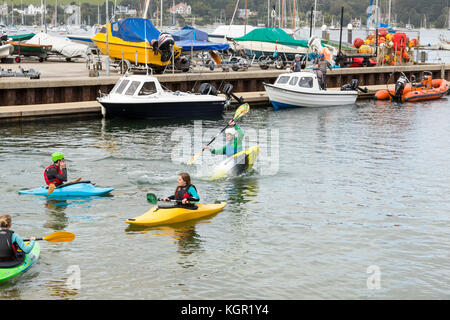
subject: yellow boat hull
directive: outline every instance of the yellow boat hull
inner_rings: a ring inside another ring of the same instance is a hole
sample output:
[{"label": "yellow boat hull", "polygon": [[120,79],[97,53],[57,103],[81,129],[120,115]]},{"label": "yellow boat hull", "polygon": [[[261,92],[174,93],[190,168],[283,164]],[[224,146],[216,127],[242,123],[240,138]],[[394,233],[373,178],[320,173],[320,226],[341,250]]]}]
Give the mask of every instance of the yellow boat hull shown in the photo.
[{"label": "yellow boat hull", "polygon": [[155,206],[148,211],[142,215],[131,219],[126,220],[125,222],[131,225],[142,226],[148,226],[146,227],[154,226],[172,224],[196,219],[200,218],[216,213],[220,211],[226,206],[226,202],[219,202],[221,203],[209,204],[195,204],[199,207],[195,210],[180,208],[172,208],[166,209]]},{"label": "yellow boat hull", "polygon": [[[171,63],[172,59],[165,61],[161,61],[161,54],[154,51],[149,42],[133,42],[125,41],[112,35],[111,30],[108,30],[108,49],[110,58],[120,60],[122,59],[127,60],[133,63],[144,64],[159,66],[165,66]],[[106,33],[99,32],[93,37],[91,39],[103,54],[107,55],[106,43]],[[175,58],[179,57],[181,54],[181,48],[175,45],[173,46]]]},{"label": "yellow boat hull", "polygon": [[233,155],[228,158],[217,165],[214,169],[210,180],[216,180],[225,178],[228,176],[236,176],[242,174],[242,173],[251,169],[256,161],[257,157],[259,153],[259,147],[260,146],[256,145]]}]

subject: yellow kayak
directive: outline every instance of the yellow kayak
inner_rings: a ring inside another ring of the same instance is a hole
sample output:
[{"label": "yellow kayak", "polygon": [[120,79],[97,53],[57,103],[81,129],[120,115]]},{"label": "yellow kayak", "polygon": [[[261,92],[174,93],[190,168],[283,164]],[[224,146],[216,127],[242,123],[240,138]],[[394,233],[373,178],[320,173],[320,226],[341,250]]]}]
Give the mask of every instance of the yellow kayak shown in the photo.
[{"label": "yellow kayak", "polygon": [[218,164],[214,169],[212,175],[211,180],[216,180],[224,178],[228,176],[236,176],[241,174],[251,169],[256,161],[256,159],[259,153],[259,146],[257,145],[235,154],[234,154]]},{"label": "yellow kayak", "polygon": [[140,216],[126,220],[125,222],[132,225],[143,226],[153,226],[169,224],[178,223],[203,217],[219,212],[226,206],[226,202],[219,202],[221,203],[209,204],[196,204],[197,209],[176,208],[164,208],[156,206],[153,207],[148,211]]}]

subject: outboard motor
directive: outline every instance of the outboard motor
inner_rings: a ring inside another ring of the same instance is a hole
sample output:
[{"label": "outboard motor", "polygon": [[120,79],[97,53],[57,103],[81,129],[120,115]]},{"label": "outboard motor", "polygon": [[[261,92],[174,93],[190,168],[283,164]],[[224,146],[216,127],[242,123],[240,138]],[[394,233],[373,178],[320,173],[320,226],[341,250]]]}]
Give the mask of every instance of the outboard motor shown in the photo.
[{"label": "outboard motor", "polygon": [[358,90],[367,94],[368,90],[367,88],[362,88],[358,86],[358,80],[353,78],[349,84],[346,84],[341,87],[341,91],[354,91]]},{"label": "outboard motor", "polygon": [[245,103],[242,97],[238,97],[232,93],[233,87],[233,85],[229,83],[227,83],[224,87],[222,91],[222,93],[226,95],[227,97],[226,103],[226,107],[232,104],[231,103],[232,98],[234,98],[237,102],[241,104]]},{"label": "outboard motor", "polygon": [[202,83],[199,88],[198,93],[200,93],[202,95],[212,95],[216,96],[217,95],[217,91],[215,87],[208,83]]},{"label": "outboard motor", "polygon": [[403,75],[399,77],[395,85],[395,87],[394,96],[391,98],[396,101],[401,101],[402,99],[403,92],[406,85],[407,79],[404,75]]},{"label": "outboard motor", "polygon": [[172,36],[169,33],[161,32],[158,38],[158,43],[157,41],[159,51],[161,54],[161,61],[164,62],[169,61],[172,55],[172,48],[175,43],[175,42]]},{"label": "outboard motor", "polygon": [[346,84],[341,87],[341,91],[354,91],[358,89],[358,80],[353,78],[349,84]]},{"label": "outboard motor", "polygon": [[169,33],[161,32],[158,38],[158,48],[162,51],[170,50],[170,47],[174,45],[175,43],[175,42],[172,36]]}]

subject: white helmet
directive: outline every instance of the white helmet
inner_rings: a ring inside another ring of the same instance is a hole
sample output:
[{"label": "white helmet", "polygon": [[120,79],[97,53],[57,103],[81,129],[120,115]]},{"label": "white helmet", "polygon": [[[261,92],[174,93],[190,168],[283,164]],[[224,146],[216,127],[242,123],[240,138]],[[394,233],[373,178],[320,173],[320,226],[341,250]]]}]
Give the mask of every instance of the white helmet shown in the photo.
[{"label": "white helmet", "polygon": [[236,134],[236,129],[231,127],[232,128],[228,128],[225,130],[225,134],[229,134],[235,136]]}]

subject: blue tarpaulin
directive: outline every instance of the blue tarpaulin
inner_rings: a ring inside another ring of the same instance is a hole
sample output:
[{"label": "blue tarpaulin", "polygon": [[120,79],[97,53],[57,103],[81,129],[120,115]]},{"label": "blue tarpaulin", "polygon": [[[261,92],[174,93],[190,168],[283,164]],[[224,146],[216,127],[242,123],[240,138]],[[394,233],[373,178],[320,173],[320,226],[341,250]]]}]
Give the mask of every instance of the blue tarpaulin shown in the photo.
[{"label": "blue tarpaulin", "polygon": [[183,40],[181,41],[176,41],[176,45],[182,47],[182,51],[200,51],[219,50],[225,50],[229,48],[229,44],[214,43],[206,41],[188,40]]},{"label": "blue tarpaulin", "polygon": [[207,33],[189,26],[185,26],[180,30],[172,34],[177,46],[182,47],[182,51],[186,52],[189,51],[197,51],[220,50],[225,50],[229,48],[229,44],[215,43],[209,42]]},{"label": "blue tarpaulin", "polygon": [[111,32],[113,36],[118,37],[125,41],[134,42],[141,42],[145,41],[145,37],[149,41],[153,40],[158,38],[160,32],[152,23],[149,19],[135,18],[125,18],[127,19],[120,20],[116,22],[111,23]]},{"label": "blue tarpaulin", "polygon": [[173,37],[175,41],[187,40],[191,40],[208,41],[208,35],[207,33],[200,30],[196,29],[191,26],[184,26],[183,28],[176,32],[172,34],[172,38]]}]

